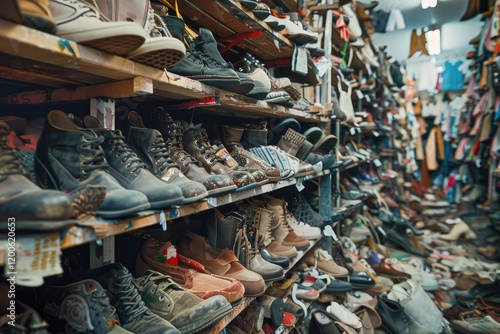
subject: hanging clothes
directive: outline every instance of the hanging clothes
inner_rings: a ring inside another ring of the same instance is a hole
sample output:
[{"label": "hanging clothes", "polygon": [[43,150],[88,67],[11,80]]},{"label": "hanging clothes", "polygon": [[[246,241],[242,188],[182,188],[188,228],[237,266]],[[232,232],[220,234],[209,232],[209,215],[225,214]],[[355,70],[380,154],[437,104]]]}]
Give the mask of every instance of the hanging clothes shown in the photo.
[{"label": "hanging clothes", "polygon": [[390,12],[389,16],[385,30],[387,32],[391,32],[395,30],[402,30],[406,28],[406,26],[404,18],[402,12],[398,9],[394,9]]},{"label": "hanging clothes", "polygon": [[463,84],[464,80],[464,76],[462,72],[461,72],[459,68],[464,62],[460,60],[452,64],[450,61],[445,61],[444,66],[444,70],[442,76],[442,80],[441,91],[459,91],[464,90]]}]

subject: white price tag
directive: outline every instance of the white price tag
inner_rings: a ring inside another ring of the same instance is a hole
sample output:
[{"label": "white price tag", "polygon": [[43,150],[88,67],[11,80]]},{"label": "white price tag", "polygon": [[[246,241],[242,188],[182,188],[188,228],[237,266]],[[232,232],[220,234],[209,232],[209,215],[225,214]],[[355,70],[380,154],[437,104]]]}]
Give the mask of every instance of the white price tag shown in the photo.
[{"label": "white price tag", "polygon": [[333,230],[333,228],[329,225],[325,226],[323,233],[325,236],[330,236],[336,241],[338,241],[338,238],[336,234]]},{"label": "white price tag", "polygon": [[360,90],[356,90],[356,94],[358,98],[358,99],[362,99],[364,96],[364,95]]},{"label": "white price tag", "polygon": [[[60,256],[61,254],[59,233],[48,233],[50,234],[30,235],[26,235],[16,238],[14,245],[15,251],[14,266],[5,265],[5,274],[9,277],[14,277],[16,285],[34,287],[43,285],[43,277],[64,273],[60,263]],[[9,260],[9,248],[7,248],[6,255]],[[8,265],[10,262],[6,262]]]},{"label": "white price tag", "polygon": [[350,129],[350,133],[351,135],[355,135],[356,133],[356,129],[351,127]]},{"label": "white price tag", "polygon": [[209,205],[213,207],[216,207],[217,205],[217,198],[215,197],[207,197],[206,199]]},{"label": "white price tag", "polygon": [[367,70],[368,76],[371,76],[372,72],[371,67],[369,63],[365,63],[365,67]]},{"label": "white price tag", "polygon": [[160,213],[160,219],[159,223],[161,226],[163,231],[166,231],[167,229],[167,222],[165,214],[163,210]]},{"label": "white price tag", "polygon": [[306,187],[303,184],[303,178],[298,178],[296,183],[295,185],[298,191],[300,192]]},{"label": "white price tag", "polygon": [[364,96],[367,102],[371,102],[370,96],[368,95],[366,95]]},{"label": "white price tag", "polygon": [[332,64],[330,60],[327,58],[323,56],[320,56],[315,62],[316,67],[318,71],[318,76],[322,77],[331,67],[332,69]]},{"label": "white price tag", "polygon": [[374,131],[372,132],[375,137],[379,137],[381,135],[376,131]]},{"label": "white price tag", "polygon": [[308,72],[308,62],[307,51],[302,47],[295,46],[295,48],[292,61],[292,71],[306,75]]},{"label": "white price tag", "polygon": [[382,164],[380,160],[378,159],[376,159],[373,161],[375,166],[378,168],[382,166]]}]

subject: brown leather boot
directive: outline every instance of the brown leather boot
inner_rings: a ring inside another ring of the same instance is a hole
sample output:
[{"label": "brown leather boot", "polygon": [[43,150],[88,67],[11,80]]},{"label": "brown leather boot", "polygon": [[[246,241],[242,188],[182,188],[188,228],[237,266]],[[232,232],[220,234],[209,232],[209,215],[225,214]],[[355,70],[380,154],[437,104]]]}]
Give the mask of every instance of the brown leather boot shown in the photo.
[{"label": "brown leather boot", "polygon": [[198,129],[191,128],[183,133],[183,144],[186,151],[203,164],[208,173],[219,175],[226,175],[230,177],[239,189],[254,187],[258,185],[252,175],[249,172],[233,170],[226,166],[216,154],[209,140],[205,129],[202,128]]}]

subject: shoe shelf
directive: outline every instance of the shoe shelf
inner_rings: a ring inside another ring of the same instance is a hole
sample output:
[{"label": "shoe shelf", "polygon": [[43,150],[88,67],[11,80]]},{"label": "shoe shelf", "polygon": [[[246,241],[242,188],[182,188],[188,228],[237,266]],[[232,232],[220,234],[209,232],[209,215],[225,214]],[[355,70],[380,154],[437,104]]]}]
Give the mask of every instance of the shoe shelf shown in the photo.
[{"label": "shoe shelf", "polygon": [[250,11],[249,11],[236,0],[219,0],[215,1],[197,0],[179,0],[178,3],[180,11],[193,26],[202,26],[210,29],[219,39],[223,39],[229,42],[231,38],[254,31],[262,31],[261,35],[241,40],[236,46],[250,53],[261,60],[271,60],[287,58],[292,58],[294,49],[294,44],[284,36],[274,31],[264,22],[260,20]]},{"label": "shoe shelf", "polygon": [[61,248],[65,249],[113,236],[160,224],[164,229],[168,228],[168,221],[211,209],[259,195],[290,186],[299,184],[306,180],[308,180],[330,174],[329,169],[303,178],[292,178],[274,183],[268,183],[261,186],[239,192],[234,192],[216,197],[210,197],[194,203],[178,207],[173,207],[160,212],[147,211],[136,217],[120,220],[106,220],[92,217],[80,222],[81,225],[72,227],[66,230],[61,233]]},{"label": "shoe shelf", "polygon": [[[217,96],[220,101],[220,105],[207,108],[218,113],[228,113],[242,117],[292,117],[302,122],[317,123],[326,123],[329,119],[297,110],[289,109],[282,106],[272,105],[233,93],[206,85],[194,80],[156,69],[116,56],[83,46],[73,42],[20,25],[0,20],[0,29],[4,32],[0,36],[0,79],[7,79],[7,82],[0,83],[0,101],[5,104],[36,104],[56,102],[85,100],[96,97],[117,98],[135,98],[142,101],[151,100],[156,102],[189,100]],[[37,86],[32,85],[36,82]]]},{"label": "shoe shelf", "polygon": [[[233,308],[233,311],[213,327],[199,333],[206,334],[218,334],[230,323],[244,310],[245,310],[247,306],[251,304],[255,299],[254,297],[246,297],[242,303]],[[299,251],[297,257],[291,261],[290,267],[284,271],[285,275],[294,268],[294,267],[308,251],[312,249],[322,238],[314,240],[309,240],[310,244],[309,248],[303,251]],[[273,283],[269,283],[265,285],[267,289]]]}]

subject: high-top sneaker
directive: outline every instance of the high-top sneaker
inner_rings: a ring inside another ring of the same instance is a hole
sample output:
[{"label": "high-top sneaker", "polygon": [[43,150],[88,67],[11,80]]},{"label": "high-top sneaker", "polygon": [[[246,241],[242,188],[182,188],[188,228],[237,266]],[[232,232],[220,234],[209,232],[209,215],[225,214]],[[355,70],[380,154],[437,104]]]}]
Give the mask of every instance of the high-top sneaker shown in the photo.
[{"label": "high-top sneaker", "polygon": [[88,185],[98,185],[106,187],[106,195],[103,203],[96,213],[106,218],[116,218],[134,214],[139,211],[150,208],[147,197],[139,191],[124,189],[109,173],[109,166],[104,153],[100,145],[103,139],[99,137],[91,130],[79,128],[72,122],[64,112],[58,110],[54,110],[48,113],[46,123],[38,142],[35,157],[35,173],[39,183],[46,188],[55,188],[70,192]]},{"label": "high-top sneaker", "polygon": [[283,245],[288,246],[293,246],[297,248],[297,250],[304,250],[308,248],[310,244],[309,244],[308,240],[298,236],[289,224],[287,217],[287,211],[286,202],[282,200],[274,198],[270,196],[265,196],[264,199],[266,208],[274,213],[272,218],[271,229],[276,240],[282,242]]},{"label": "high-top sneaker", "polygon": [[54,221],[71,219],[73,213],[72,202],[72,198],[68,195],[60,191],[52,190],[42,190],[32,182],[30,173],[26,167],[22,162],[16,151],[8,146],[7,137],[10,132],[8,125],[4,122],[0,120],[0,219],[6,222],[11,217],[15,217],[18,221],[25,220],[47,220]]},{"label": "high-top sneaker", "polygon": [[178,165],[169,157],[167,145],[161,134],[158,130],[146,128],[140,115],[136,111],[131,111],[128,116],[128,119],[131,124],[129,128],[127,139],[127,143],[130,147],[139,157],[145,165],[148,170],[168,184],[175,185],[179,187],[182,191],[183,197],[182,204],[186,204],[195,202],[207,196],[208,192],[201,183],[189,180],[181,171]]},{"label": "high-top sneaker", "polygon": [[263,237],[262,242],[265,248],[275,255],[283,256],[291,259],[297,257],[298,254],[296,248],[292,246],[285,246],[281,243],[275,240],[272,233],[271,228],[272,222],[273,212],[263,208],[259,207],[255,207],[256,211],[252,218],[255,225],[258,229],[260,233]]},{"label": "high-top sneaker", "polygon": [[183,130],[181,122],[173,120],[169,114],[160,108],[157,108],[152,115],[151,126],[159,130],[166,142],[169,155],[177,164],[181,169],[182,173],[192,180],[202,183],[208,191],[208,195],[211,196],[229,192],[237,188],[237,187],[228,175],[211,175],[204,169],[201,163],[184,150],[183,143]]},{"label": "high-top sneaker", "polygon": [[109,295],[111,304],[115,307],[122,327],[134,333],[169,334],[181,334],[170,322],[155,314],[148,308],[142,300],[133,278],[129,271],[121,263],[115,263],[87,271],[75,272],[71,274],[74,278],[90,278],[99,282]]},{"label": "high-top sneaker", "polygon": [[163,182],[146,169],[145,165],[133,151],[128,147],[120,130],[110,130],[102,127],[97,118],[87,115],[83,120],[85,127],[93,131],[104,139],[101,145],[103,149],[109,165],[110,174],[126,189],[139,191],[147,196],[149,202],[152,209],[162,209],[174,205],[181,204],[183,201],[182,190],[177,186]]},{"label": "high-top sneaker", "polygon": [[108,297],[104,289],[97,281],[90,279],[86,279],[79,282],[64,286],[48,286],[42,296],[39,308],[46,319],[50,321],[51,332],[57,332],[72,333],[76,332],[83,333],[96,333],[103,334],[108,332],[125,334],[131,332],[119,326],[120,321],[116,313],[116,309],[111,305]]},{"label": "high-top sneaker", "polygon": [[99,9],[83,1],[73,0],[49,0],[50,10],[57,25],[57,35],[63,38],[74,41],[81,44],[121,56],[125,56],[142,45],[146,39],[146,33],[140,25],[132,22],[110,22],[109,19],[100,14]]},{"label": "high-top sneaker", "polygon": [[160,69],[164,69],[173,65],[180,61],[185,55],[186,50],[184,44],[180,41],[172,36],[160,17],[154,12],[149,0],[84,0],[88,3],[96,2],[101,13],[105,15],[111,20],[116,22],[121,21],[134,22],[142,26],[148,32],[148,37],[143,45],[127,55],[129,59]]},{"label": "high-top sneaker", "polygon": [[225,147],[226,147],[231,155],[238,163],[242,168],[256,169],[260,169],[264,171],[269,181],[276,182],[280,180],[280,172],[277,166],[270,164],[244,149],[244,148],[240,141],[241,141],[243,134],[245,130],[243,128],[235,126],[228,126],[222,125],[223,143]]},{"label": "high-top sneaker", "polygon": [[233,249],[236,255],[246,268],[261,275],[266,282],[270,282],[280,280],[284,278],[284,273],[282,267],[270,263],[264,260],[260,254],[258,248],[258,231],[252,223],[247,223],[246,217],[240,216],[241,222],[237,227],[237,234]]},{"label": "high-top sneaker", "polygon": [[212,174],[223,175],[229,176],[238,187],[240,190],[251,188],[258,185],[253,177],[250,173],[243,171],[233,170],[226,166],[216,154],[209,140],[205,129],[201,128],[197,129],[191,128],[184,132],[183,137],[184,148],[196,159],[201,162],[207,171]]}]

